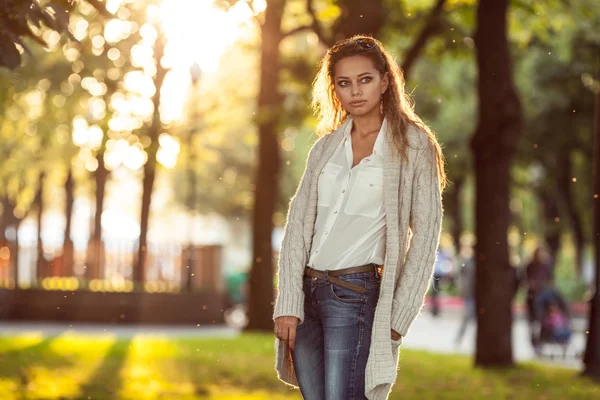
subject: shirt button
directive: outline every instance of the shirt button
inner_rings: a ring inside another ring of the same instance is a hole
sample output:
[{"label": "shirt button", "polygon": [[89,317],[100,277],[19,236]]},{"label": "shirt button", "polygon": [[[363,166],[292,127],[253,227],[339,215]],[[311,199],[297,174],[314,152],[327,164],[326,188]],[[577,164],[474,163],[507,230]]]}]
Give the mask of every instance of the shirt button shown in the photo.
[{"label": "shirt button", "polygon": [[346,190],[342,190],[342,193],[345,193]]},{"label": "shirt button", "polygon": [[335,209],[334,214],[337,214],[339,212],[336,210]]}]

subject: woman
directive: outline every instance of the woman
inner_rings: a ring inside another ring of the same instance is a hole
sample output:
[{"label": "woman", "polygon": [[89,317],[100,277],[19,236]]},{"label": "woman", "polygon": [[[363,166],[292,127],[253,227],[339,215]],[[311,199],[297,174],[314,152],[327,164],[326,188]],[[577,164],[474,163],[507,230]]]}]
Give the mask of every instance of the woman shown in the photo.
[{"label": "woman", "polygon": [[540,344],[541,314],[539,305],[540,301],[540,297],[547,285],[552,279],[552,275],[551,266],[547,255],[541,247],[537,247],[534,251],[532,258],[525,268],[525,277],[527,284],[527,298],[526,302],[528,318],[530,330],[530,340],[535,353],[539,355],[541,349]]},{"label": "woman", "polygon": [[306,400],[336,399],[386,399],[396,378],[399,345],[422,306],[432,273],[440,232],[442,213],[441,192],[446,182],[441,150],[433,134],[414,112],[411,102],[405,92],[401,70],[379,41],[367,36],[356,36],[333,45],[322,59],[313,89],[313,105],[319,116],[318,133],[323,135],[310,150],[305,171],[297,191],[290,204],[279,261],[278,294],[274,313],[278,378],[299,389]]}]

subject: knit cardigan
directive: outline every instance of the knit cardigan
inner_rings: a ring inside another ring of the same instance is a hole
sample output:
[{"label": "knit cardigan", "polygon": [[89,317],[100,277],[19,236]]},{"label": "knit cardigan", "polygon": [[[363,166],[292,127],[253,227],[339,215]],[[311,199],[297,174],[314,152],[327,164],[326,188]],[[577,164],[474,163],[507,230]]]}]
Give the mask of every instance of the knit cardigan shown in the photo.
[{"label": "knit cardigan", "polygon": [[[406,161],[397,151],[388,131],[385,137],[384,167],[383,180],[387,232],[386,237],[386,252],[378,302],[375,312],[370,349],[365,372],[365,396],[370,400],[386,400],[397,377],[399,349],[402,340],[395,341],[391,339],[391,328],[404,337],[423,306],[426,292],[431,280],[438,247],[443,212],[434,146],[426,133],[411,124],[407,131],[408,144]],[[317,211],[318,178],[321,171],[343,138],[343,132],[348,120],[335,131],[318,139],[309,152],[305,170],[298,188],[290,203],[280,254],[278,269],[278,291],[273,317],[292,316],[299,318],[299,325],[304,319],[303,273],[310,253]],[[276,368],[278,379],[294,387],[298,385],[288,344],[275,338]]]}]

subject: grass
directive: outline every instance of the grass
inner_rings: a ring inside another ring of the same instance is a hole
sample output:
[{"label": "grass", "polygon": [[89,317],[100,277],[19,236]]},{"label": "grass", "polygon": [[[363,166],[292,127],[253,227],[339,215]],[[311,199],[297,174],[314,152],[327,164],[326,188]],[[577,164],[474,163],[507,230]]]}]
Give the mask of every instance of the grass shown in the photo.
[{"label": "grass", "polygon": [[[33,399],[204,399],[208,400],[225,399],[256,400],[301,399],[300,394],[277,380],[273,369],[274,361],[273,339],[271,335],[245,334],[233,339],[179,339],[157,336],[137,336],[131,339],[117,339],[112,336],[88,336],[66,333],[53,337],[45,337],[33,334],[14,337],[0,337],[0,400]],[[600,385],[578,377],[576,371],[533,364],[523,364],[509,370],[487,371],[473,369],[471,357],[433,354],[403,349],[398,380],[389,399],[600,399]]]}]

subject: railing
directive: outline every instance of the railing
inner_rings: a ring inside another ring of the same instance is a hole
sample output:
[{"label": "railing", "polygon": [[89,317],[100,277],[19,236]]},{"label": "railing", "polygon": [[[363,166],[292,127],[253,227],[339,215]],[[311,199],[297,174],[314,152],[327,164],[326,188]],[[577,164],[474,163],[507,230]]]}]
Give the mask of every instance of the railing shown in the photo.
[{"label": "railing", "polygon": [[[104,292],[134,292],[133,271],[138,249],[136,241],[106,241],[101,245],[100,257],[96,257],[95,266],[86,247],[74,246],[71,266],[61,246],[50,246],[45,243],[42,270],[38,269],[38,250],[34,243],[21,244],[17,255],[15,243],[11,241],[0,246],[0,288],[16,289],[15,276],[18,276],[18,285],[19,289],[36,288],[50,290],[84,290]],[[171,292],[187,292],[208,289],[219,291],[224,290],[224,283],[221,275],[222,249],[221,245],[201,245],[192,247],[193,251],[189,251],[189,247],[171,243],[148,243],[143,287],[140,290],[150,293]],[[15,275],[17,256],[19,273]]]}]

